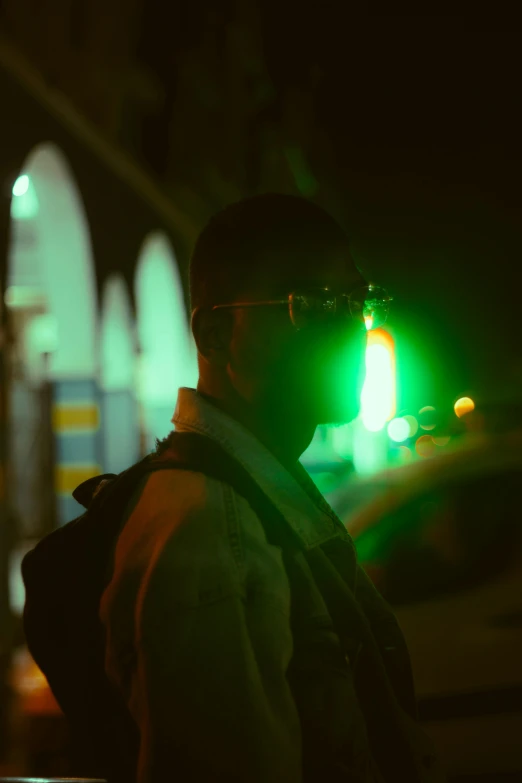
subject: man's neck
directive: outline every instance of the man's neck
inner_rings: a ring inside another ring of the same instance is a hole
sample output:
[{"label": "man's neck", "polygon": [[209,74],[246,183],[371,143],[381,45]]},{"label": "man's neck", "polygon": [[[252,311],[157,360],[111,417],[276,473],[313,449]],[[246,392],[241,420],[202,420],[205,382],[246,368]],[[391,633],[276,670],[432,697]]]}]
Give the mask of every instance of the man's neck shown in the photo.
[{"label": "man's neck", "polygon": [[240,398],[234,394],[234,399],[229,399],[225,396],[220,397],[213,394],[199,383],[197,389],[198,393],[205,397],[210,403],[232,417],[247,429],[274,455],[285,468],[292,472],[299,458],[311,442],[316,427],[308,427],[291,416],[274,413],[273,414],[257,411]]}]

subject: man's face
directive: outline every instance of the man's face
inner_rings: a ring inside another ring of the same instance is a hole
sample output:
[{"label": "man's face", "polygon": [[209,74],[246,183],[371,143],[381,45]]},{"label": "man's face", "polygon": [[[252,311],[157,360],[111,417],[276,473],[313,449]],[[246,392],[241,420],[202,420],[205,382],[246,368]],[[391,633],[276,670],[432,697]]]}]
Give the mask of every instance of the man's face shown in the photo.
[{"label": "man's face", "polygon": [[[352,420],[358,412],[360,390],[364,379],[365,332],[357,322],[350,318],[339,318],[320,325],[313,325],[297,330],[291,321],[288,306],[260,306],[229,311],[233,319],[227,373],[232,384],[238,393],[261,412],[284,419],[285,415],[301,416],[306,423],[315,425],[323,423],[341,424]],[[327,288],[334,294],[349,293],[365,283],[346,250],[327,252],[319,258],[281,258],[281,263],[254,289],[244,291],[236,301],[249,302],[285,298],[293,290]]]}]

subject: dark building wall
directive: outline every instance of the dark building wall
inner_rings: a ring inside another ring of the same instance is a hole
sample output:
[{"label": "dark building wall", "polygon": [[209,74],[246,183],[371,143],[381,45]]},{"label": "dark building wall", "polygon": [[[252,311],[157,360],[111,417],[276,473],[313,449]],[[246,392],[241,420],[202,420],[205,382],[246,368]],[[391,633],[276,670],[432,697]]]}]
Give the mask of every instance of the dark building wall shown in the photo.
[{"label": "dark building wall", "polygon": [[60,93],[106,137],[129,153],[158,180],[175,203],[182,203],[200,226],[212,212],[230,201],[263,190],[296,191],[295,163],[288,162],[278,99],[266,68],[258,9],[254,0],[216,3],[212,0],[168,4],[155,0],[128,0],[52,0],[42,8],[31,0],[4,0],[0,6],[0,29],[4,38],[36,69],[48,87]]},{"label": "dark building wall", "polygon": [[9,210],[12,184],[20,172],[26,158],[37,144],[51,141],[59,147],[67,159],[84,203],[92,241],[94,261],[99,294],[107,276],[112,272],[120,271],[127,281],[131,295],[134,273],[142,242],[149,232],[161,230],[167,234],[175,251],[183,281],[186,276],[187,258],[192,237],[187,234],[186,227],[167,223],[139,192],[133,189],[80,140],[75,138],[63,124],[31,96],[4,71],[0,70],[0,91],[9,110],[0,129],[0,152],[1,206],[4,229],[1,246],[2,266],[5,270]]},{"label": "dark building wall", "polygon": [[[0,12],[3,33],[44,77],[47,83],[67,95],[76,109],[90,118],[103,133],[114,139],[118,139],[127,104],[134,100],[138,105],[147,93],[146,76],[133,68],[133,56],[140,23],[142,0],[50,0],[44,4],[30,0],[3,0]],[[154,85],[148,86],[149,100],[154,96]]]}]

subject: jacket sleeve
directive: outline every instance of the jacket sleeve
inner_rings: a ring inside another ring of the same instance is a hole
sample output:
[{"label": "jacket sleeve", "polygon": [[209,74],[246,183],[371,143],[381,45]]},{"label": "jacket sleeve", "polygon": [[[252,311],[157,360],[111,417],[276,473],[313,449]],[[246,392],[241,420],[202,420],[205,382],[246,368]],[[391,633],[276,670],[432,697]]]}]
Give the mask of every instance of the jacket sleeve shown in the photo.
[{"label": "jacket sleeve", "polygon": [[225,538],[204,544],[195,525],[191,532],[180,530],[172,534],[144,581],[138,603],[138,662],[133,697],[134,713],[140,723],[141,745],[138,783],[163,783],[167,781],[202,782],[301,783],[301,740],[299,718],[285,674],[292,654],[292,641],[288,617],[278,605],[247,598],[240,580],[230,563]]}]

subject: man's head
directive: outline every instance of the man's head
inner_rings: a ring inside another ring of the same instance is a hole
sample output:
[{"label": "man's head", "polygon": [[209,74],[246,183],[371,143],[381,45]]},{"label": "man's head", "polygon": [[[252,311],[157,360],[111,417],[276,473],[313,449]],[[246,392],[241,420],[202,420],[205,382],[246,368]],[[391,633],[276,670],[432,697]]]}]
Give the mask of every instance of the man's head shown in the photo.
[{"label": "man's head", "polygon": [[[288,298],[292,292],[316,292],[330,298],[336,294],[348,294],[366,284],[350,255],[348,239],[336,221],[319,207],[294,196],[268,194],[251,198],[230,206],[212,218],[201,234],[194,250],[190,271],[191,302],[193,311],[192,326],[199,354],[200,385],[208,394],[229,394],[252,407],[258,415],[302,421],[303,426],[350,421],[358,413],[358,390],[362,382],[366,339],[364,327],[351,317],[305,318],[297,326],[292,321]],[[215,306],[243,303],[252,305],[257,302],[283,302],[245,307],[219,307]]]}]

